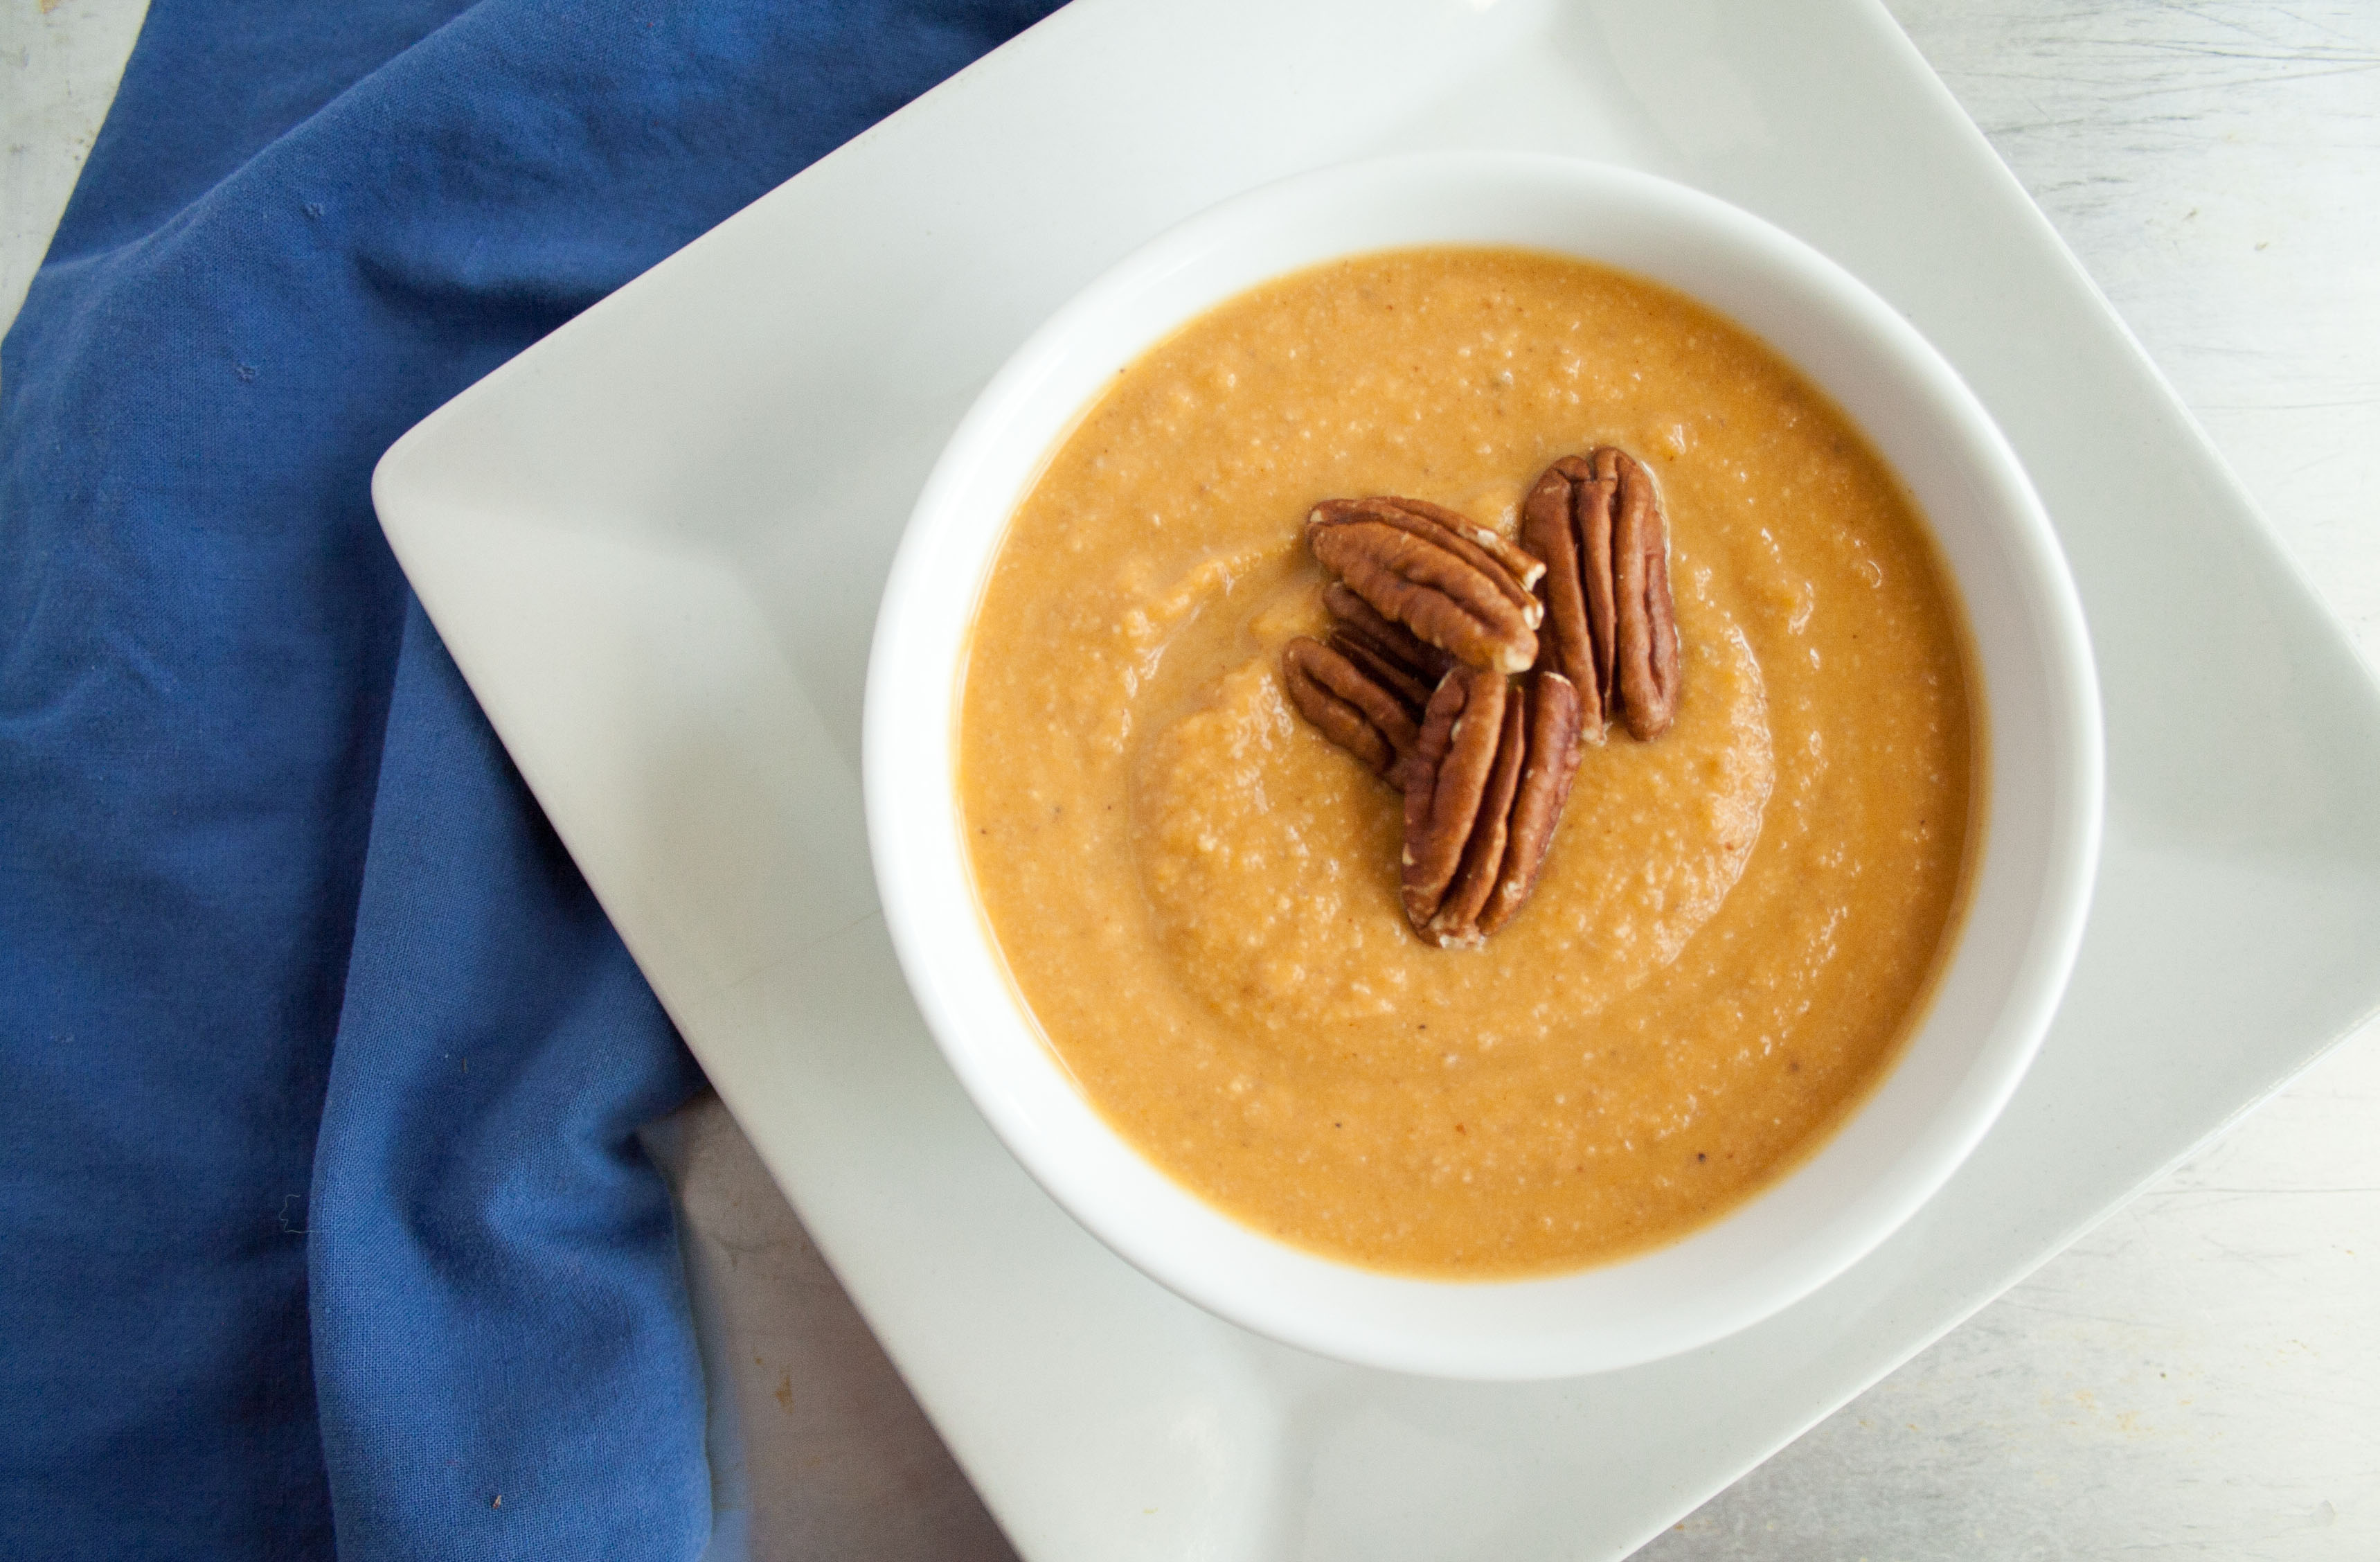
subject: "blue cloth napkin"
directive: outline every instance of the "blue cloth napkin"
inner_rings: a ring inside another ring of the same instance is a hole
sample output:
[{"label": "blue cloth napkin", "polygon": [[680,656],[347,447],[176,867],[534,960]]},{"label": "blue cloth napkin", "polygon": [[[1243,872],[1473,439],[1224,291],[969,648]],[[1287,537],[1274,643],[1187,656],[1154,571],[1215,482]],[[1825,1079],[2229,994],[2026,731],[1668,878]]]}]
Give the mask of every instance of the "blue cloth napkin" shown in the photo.
[{"label": "blue cloth napkin", "polygon": [[405,428],[543,334],[1050,7],[1042,0],[711,0],[701,6],[451,0],[154,0],[113,111],[0,361],[0,1556],[18,1558],[317,1557],[542,1558],[693,1557],[710,1528],[700,1386],[665,1191],[632,1135],[700,1078],[493,738],[386,550],[367,497],[372,462]]}]

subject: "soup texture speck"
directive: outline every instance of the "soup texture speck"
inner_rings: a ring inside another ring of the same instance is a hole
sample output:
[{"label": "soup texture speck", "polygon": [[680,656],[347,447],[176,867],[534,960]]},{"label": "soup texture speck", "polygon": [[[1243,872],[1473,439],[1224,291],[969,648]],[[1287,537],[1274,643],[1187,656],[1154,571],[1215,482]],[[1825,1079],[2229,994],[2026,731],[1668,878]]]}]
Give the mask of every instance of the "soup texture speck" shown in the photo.
[{"label": "soup texture speck", "polygon": [[[960,799],[981,907],[1026,1007],[1090,1102],[1150,1162],[1237,1220],[1304,1249],[1375,1269],[1435,1277],[1504,1277],[1572,1270],[1669,1242],[1757,1192],[1823,1140],[1891,1063],[1945,952],[1982,824],[1973,780],[1980,740],[1958,612],[1920,521],[1888,471],[1830,401],[1755,337],[1678,293],[1585,262],[1531,252],[1440,248],[1343,261],[1266,285],[1202,316],[1121,373],[1061,445],[1010,524],[973,628],[960,714]],[[1585,752],[1533,898],[1483,949],[1436,949],[1409,929],[1399,899],[1402,798],[1296,715],[1281,685],[1281,647],[1328,622],[1301,525],[1319,500],[1385,494],[1430,500],[1512,536],[1523,496],[1556,458],[1618,444],[1655,470],[1666,501],[1684,696],[1670,731],[1641,743],[1621,729]]]}]

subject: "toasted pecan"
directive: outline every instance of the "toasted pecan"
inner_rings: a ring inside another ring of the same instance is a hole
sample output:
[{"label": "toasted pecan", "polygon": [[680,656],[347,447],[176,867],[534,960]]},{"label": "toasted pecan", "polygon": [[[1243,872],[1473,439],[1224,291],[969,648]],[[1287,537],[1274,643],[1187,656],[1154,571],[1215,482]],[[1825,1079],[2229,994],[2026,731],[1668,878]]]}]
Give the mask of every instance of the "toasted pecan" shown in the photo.
[{"label": "toasted pecan", "polygon": [[1586,457],[1565,457],[1547,469],[1523,505],[1522,544],[1548,559],[1548,570],[1538,588],[1547,606],[1539,665],[1559,671],[1577,687],[1583,702],[1582,740],[1599,743],[1609,724],[1621,721],[1638,739],[1654,738],[1672,724],[1681,694],[1680,646],[1668,572],[1668,529],[1658,483],[1649,469],[1622,449],[1606,445]]},{"label": "toasted pecan", "polygon": [[1384,617],[1404,626],[1421,640],[1474,666],[1510,673],[1523,671],[1536,660],[1542,606],[1529,589],[1542,573],[1542,564],[1492,531],[1427,502],[1391,497],[1327,500],[1308,514],[1306,538],[1316,557]]},{"label": "toasted pecan", "polygon": [[1290,699],[1302,714],[1333,742],[1351,752],[1378,774],[1397,782],[1402,763],[1413,756],[1419,738],[1415,713],[1399,695],[1338,650],[1303,636],[1287,642],[1282,654],[1282,679]]}]

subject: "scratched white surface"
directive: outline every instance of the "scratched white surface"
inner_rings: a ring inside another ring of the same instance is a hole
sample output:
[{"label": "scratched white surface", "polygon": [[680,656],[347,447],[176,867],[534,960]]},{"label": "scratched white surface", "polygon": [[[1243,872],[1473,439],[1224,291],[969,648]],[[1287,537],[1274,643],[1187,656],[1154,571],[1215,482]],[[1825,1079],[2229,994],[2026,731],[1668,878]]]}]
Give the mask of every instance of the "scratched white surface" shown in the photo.
[{"label": "scratched white surface", "polygon": [[13,319],[107,108],[146,7],[144,0],[0,0],[0,323]]},{"label": "scratched white surface", "polygon": [[[1981,1562],[2124,1556],[2150,1562],[2370,1562],[2380,1556],[2380,1026],[2371,1027],[2059,1258],[1640,1553],[1643,1562],[1763,1558]],[[2380,663],[2380,5],[1890,0],[1891,9],[2131,325],[2374,662]],[[834,1556],[863,1562],[997,1562],[1010,1554],[715,1098],[657,1129],[651,1141],[680,1189],[687,1254],[712,1377],[719,1560]],[[0,0],[0,320],[12,316],[97,127],[143,11],[142,0]]]}]

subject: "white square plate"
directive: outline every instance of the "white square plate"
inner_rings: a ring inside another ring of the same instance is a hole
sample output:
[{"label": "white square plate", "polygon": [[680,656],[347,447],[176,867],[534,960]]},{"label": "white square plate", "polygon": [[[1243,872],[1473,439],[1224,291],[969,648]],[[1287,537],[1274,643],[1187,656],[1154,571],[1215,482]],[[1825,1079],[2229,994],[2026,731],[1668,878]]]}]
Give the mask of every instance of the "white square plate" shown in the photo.
[{"label": "white square plate", "polygon": [[[1658,0],[1083,0],[804,173],[427,419],[382,460],[374,495],[397,555],[511,752],[706,1069],[1021,1552],[1041,1560],[1620,1556],[1975,1310],[2309,1060],[2380,998],[2380,696],[2239,490],[2042,219],[1880,8],[1855,1],[1719,9]],[[1117,257],[1191,211],[1280,174],[1386,151],[1490,146],[1552,151],[1637,166],[1711,190],[1815,243],[1904,311],[1959,367],[2025,458],[2075,568],[2099,658],[2108,725],[2108,817],[2097,901],[2070,992],[2028,1083],[1952,1184],[1878,1253],[1767,1324],[1688,1357],[1566,1384],[1466,1387],[1340,1367],[1253,1338],[1181,1302],[1107,1254],[1024,1177],[967,1105],[916,1016],[889,952],[866,860],[856,765],[867,641],[889,555],[929,465],[978,388],[1038,321]]]}]

